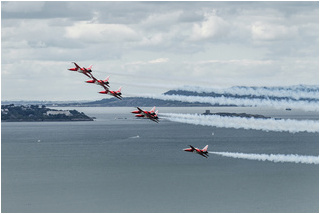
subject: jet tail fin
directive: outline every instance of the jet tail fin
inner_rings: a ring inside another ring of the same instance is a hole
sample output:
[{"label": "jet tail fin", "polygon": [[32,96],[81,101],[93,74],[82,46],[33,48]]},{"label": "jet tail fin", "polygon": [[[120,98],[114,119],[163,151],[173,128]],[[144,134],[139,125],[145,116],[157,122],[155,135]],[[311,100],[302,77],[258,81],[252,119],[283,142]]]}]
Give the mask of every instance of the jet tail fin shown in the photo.
[{"label": "jet tail fin", "polygon": [[203,152],[207,152],[208,146],[207,144],[202,150]]},{"label": "jet tail fin", "polygon": [[104,82],[108,82],[109,81],[109,77],[111,76],[108,76],[104,81]]},{"label": "jet tail fin", "polygon": [[154,112],[156,107],[154,106],[150,111],[152,114]]}]

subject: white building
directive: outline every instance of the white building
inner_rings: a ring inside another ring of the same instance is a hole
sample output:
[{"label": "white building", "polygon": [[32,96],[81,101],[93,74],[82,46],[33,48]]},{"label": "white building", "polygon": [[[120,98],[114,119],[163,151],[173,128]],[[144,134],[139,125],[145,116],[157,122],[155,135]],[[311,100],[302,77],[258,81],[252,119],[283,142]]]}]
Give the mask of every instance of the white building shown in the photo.
[{"label": "white building", "polygon": [[54,115],[63,114],[67,116],[71,116],[73,115],[69,112],[71,111],[65,110],[59,110],[57,111],[47,111],[47,113],[45,114],[50,115]]}]

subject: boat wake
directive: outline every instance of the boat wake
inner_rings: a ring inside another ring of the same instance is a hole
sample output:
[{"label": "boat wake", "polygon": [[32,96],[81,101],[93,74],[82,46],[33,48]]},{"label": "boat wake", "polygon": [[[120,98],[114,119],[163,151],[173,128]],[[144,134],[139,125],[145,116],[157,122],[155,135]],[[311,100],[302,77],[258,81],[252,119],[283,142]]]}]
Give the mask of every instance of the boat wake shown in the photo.
[{"label": "boat wake", "polygon": [[140,136],[138,135],[136,136],[128,137],[131,139],[140,138]]}]

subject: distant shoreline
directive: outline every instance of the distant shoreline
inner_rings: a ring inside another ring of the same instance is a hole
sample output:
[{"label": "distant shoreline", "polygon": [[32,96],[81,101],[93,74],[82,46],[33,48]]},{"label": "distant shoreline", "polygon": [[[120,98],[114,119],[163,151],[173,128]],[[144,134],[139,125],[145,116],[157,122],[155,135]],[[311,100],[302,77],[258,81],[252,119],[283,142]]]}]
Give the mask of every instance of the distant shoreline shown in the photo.
[{"label": "distant shoreline", "polygon": [[75,110],[62,110],[50,109],[43,105],[42,106],[36,105],[24,106],[22,105],[16,106],[13,104],[8,105],[1,105],[1,122],[66,122],[73,121],[71,122],[82,121],[93,121],[94,119],[86,115],[82,112]]},{"label": "distant shoreline", "polygon": [[1,122],[11,123],[20,122],[50,122],[48,123],[53,122],[84,122],[88,121],[86,122],[90,122],[94,121],[94,119],[90,119],[86,120],[85,119],[81,120],[22,120],[24,119],[20,120],[2,120],[1,118]]}]

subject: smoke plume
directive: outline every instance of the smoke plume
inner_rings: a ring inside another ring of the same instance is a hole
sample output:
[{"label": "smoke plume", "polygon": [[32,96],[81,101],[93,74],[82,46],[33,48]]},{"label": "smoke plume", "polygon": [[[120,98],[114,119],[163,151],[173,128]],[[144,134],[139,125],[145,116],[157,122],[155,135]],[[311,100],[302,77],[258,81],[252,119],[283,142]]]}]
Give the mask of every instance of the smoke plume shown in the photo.
[{"label": "smoke plume", "polygon": [[210,115],[188,114],[162,113],[161,116],[170,121],[190,124],[206,126],[211,126],[227,128],[246,129],[261,130],[265,131],[288,132],[292,133],[303,132],[309,132],[314,133],[319,132],[319,121],[309,120],[278,119],[277,120],[272,118],[268,119],[254,118],[232,117],[221,116],[217,115]]},{"label": "smoke plume", "polygon": [[283,109],[288,107],[293,108],[297,108],[302,109],[308,111],[319,111],[319,101],[308,101],[302,100],[298,101],[292,100],[277,100],[265,99],[253,98],[255,99],[243,98],[223,97],[211,97],[195,96],[173,95],[141,95],[144,97],[163,100],[173,101],[177,101],[195,103],[197,102],[202,103],[206,103],[214,105],[216,104],[223,105],[251,106],[266,106]]},{"label": "smoke plume", "polygon": [[319,157],[317,156],[306,156],[294,154],[286,154],[288,155],[280,154],[252,154],[242,153],[222,152],[210,152],[208,153],[219,155],[226,157],[238,158],[243,159],[251,160],[266,161],[270,161],[278,163],[279,162],[290,162],[295,163],[314,164],[319,164]]},{"label": "smoke plume", "polygon": [[228,88],[208,87],[188,86],[184,86],[176,89],[180,90],[196,92],[201,93],[203,92],[208,93],[227,94],[231,96],[233,95],[244,96],[270,97],[283,98],[290,98],[298,100],[303,99],[314,99],[319,100],[319,87],[315,85],[295,85],[297,86],[277,87],[258,87],[236,86]]}]

